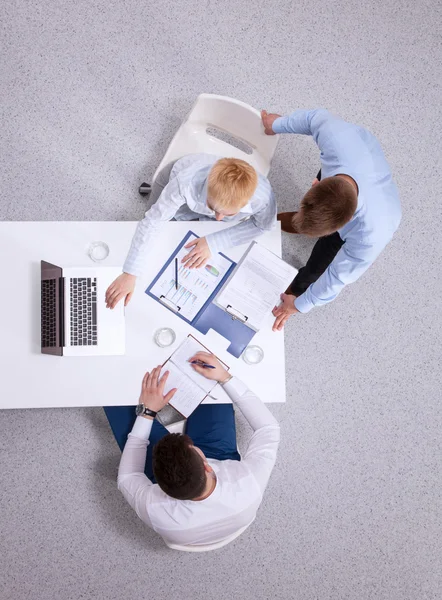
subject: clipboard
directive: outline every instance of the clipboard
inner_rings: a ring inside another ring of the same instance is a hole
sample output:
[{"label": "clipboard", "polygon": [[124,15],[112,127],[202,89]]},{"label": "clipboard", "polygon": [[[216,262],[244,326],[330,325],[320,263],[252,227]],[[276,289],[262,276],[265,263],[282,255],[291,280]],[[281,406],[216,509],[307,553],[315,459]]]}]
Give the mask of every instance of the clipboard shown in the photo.
[{"label": "clipboard", "polygon": [[[190,334],[184,339],[192,338],[200,346],[202,350],[206,351],[214,356],[223,366],[227,371],[230,371],[230,367],[222,360],[212,352],[194,336]],[[180,415],[182,419],[186,419],[189,415],[186,416],[181,413],[178,408],[175,407],[173,403],[173,397],[168,404],[170,406]],[[202,399],[195,408],[194,408],[192,412],[203,402],[209,397],[214,397],[211,396],[211,392],[207,392]],[[162,365],[162,368],[166,367],[167,363],[172,359],[173,355],[180,348],[177,348]],[[220,383],[216,382],[211,391]],[[201,388],[203,394],[205,391]]]},{"label": "clipboard", "polygon": [[236,266],[235,262],[224,254],[218,253],[230,262],[230,266],[215,288],[205,301],[203,305],[195,316],[190,320],[183,315],[182,307],[179,302],[174,302],[162,295],[155,294],[153,290],[157,283],[191,237],[200,238],[193,231],[189,231],[172,253],[155,278],[145,291],[148,296],[159,302],[167,309],[192,326],[201,333],[206,334],[211,328],[230,341],[230,345],[227,349],[229,353],[238,358],[250,342],[256,331],[248,326],[246,315],[242,315],[236,312],[232,306],[229,312],[216,305],[214,301],[217,295],[233,273]]}]

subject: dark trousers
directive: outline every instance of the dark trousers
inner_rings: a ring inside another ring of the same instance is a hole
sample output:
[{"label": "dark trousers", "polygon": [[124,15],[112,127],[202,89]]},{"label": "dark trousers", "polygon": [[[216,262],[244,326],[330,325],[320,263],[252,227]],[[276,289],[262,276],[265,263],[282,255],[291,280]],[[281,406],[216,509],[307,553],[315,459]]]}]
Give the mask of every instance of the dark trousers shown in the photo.
[{"label": "dark trousers", "polygon": [[[308,260],[306,265],[300,269],[296,277],[291,284],[289,290],[294,296],[299,296],[305,292],[309,286],[317,280],[325,271],[333,260],[344,243],[338,232],[332,234],[319,239],[316,243]],[[321,171],[318,172],[317,179],[321,181]]]},{"label": "dark trousers", "polygon": [[[201,404],[190,416],[187,421],[186,433],[192,440],[195,446],[201,449],[207,458],[212,458],[218,460],[242,460],[237,450],[235,418],[233,404]],[[135,421],[135,406],[112,406],[103,408],[121,451],[123,451],[128,435],[131,431]],[[168,430],[158,421],[154,419],[147,449],[145,473],[152,482],[156,483],[153,473],[152,464],[152,454],[155,444],[163,437],[169,434]]]}]

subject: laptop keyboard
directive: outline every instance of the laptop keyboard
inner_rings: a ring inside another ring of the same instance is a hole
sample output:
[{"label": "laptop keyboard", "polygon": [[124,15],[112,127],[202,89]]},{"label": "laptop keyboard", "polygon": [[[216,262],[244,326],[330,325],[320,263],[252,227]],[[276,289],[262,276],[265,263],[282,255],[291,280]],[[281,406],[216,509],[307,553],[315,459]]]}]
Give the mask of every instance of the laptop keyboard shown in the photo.
[{"label": "laptop keyboard", "polygon": [[56,290],[56,279],[41,280],[41,347],[57,347],[56,315],[56,305],[57,301]]},{"label": "laptop keyboard", "polygon": [[70,278],[70,295],[71,299],[70,318],[70,342],[71,346],[97,346],[97,278]]}]

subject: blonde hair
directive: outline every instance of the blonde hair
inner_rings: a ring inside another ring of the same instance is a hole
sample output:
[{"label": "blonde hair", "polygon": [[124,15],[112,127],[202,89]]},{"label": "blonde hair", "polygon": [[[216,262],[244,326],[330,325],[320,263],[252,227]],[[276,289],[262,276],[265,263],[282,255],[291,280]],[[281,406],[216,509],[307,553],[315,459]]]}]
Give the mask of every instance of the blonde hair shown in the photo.
[{"label": "blonde hair", "polygon": [[234,158],[224,158],[217,161],[211,169],[208,178],[208,200],[213,204],[212,209],[216,209],[238,211],[245,206],[253,195],[258,185],[258,175],[255,169],[249,164],[242,160]]}]

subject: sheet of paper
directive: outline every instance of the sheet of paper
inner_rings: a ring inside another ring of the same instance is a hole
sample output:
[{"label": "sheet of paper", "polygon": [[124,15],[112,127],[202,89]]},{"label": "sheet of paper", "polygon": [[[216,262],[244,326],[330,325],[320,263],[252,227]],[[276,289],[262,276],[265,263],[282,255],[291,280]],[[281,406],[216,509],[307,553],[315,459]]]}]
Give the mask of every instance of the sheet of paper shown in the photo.
[{"label": "sheet of paper", "polygon": [[240,314],[248,317],[247,324],[258,330],[273,308],[280,303],[280,294],[284,292],[296,275],[297,270],[260,244],[256,243],[251,248],[245,258],[237,267],[229,280],[216,298],[216,303],[225,308],[229,306]]},{"label": "sheet of paper", "polygon": [[206,395],[205,391],[202,389],[173,363],[169,360],[164,366],[161,372],[161,376],[165,371],[169,371],[169,374],[164,391],[166,395],[172,388],[177,388],[177,391],[169,403],[186,418],[197,408]]},{"label": "sheet of paper", "polygon": [[173,362],[178,368],[207,393],[210,393],[217,383],[217,382],[206,378],[194,370],[188,360],[198,352],[202,351],[207,352],[207,351],[194,337],[187,337],[186,339],[174,353],[171,357],[169,362]]},{"label": "sheet of paper", "polygon": [[[212,256],[204,267],[197,269],[189,269],[184,267],[181,262],[182,258],[188,254],[189,250],[183,247],[177,254],[178,262],[178,289],[175,282],[175,260],[171,261],[167,268],[152,288],[150,292],[159,298],[163,297],[166,303],[174,309],[180,309],[179,314],[190,321],[195,317],[219,284],[231,265],[231,261],[218,254]],[[187,243],[197,238],[191,235]]]}]

